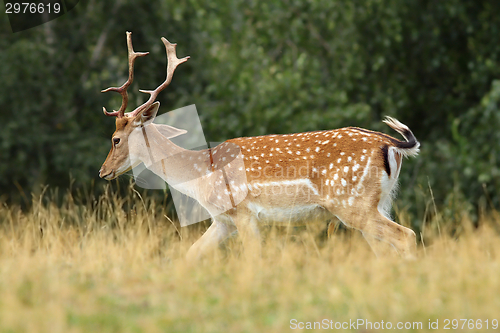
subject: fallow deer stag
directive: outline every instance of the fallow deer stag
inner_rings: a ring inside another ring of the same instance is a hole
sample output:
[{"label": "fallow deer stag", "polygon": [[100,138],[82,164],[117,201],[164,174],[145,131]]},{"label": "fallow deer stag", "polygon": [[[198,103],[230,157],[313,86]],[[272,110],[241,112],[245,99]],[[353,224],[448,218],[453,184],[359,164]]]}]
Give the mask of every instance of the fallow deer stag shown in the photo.
[{"label": "fallow deer stag", "polygon": [[[127,32],[127,41],[129,57],[129,79],[120,88],[109,88],[103,91],[116,91],[122,95],[122,105],[118,111],[108,112],[103,108],[105,115],[116,117],[116,129],[112,137],[112,147],[99,173],[100,177],[110,180],[126,172],[142,162],[151,170],[177,190],[197,200],[212,216],[212,224],[199,240],[192,245],[187,254],[188,259],[197,259],[205,252],[216,247],[234,231],[238,231],[245,249],[255,244],[260,252],[260,224],[304,224],[313,217],[336,217],[347,226],[361,231],[375,253],[378,241],[389,243],[403,257],[415,257],[416,239],[413,231],[394,222],[388,216],[400,171],[403,157],[417,156],[420,145],[409,128],[395,119],[388,117],[383,121],[404,137],[405,142],[381,133],[354,127],[294,134],[261,136],[230,139],[211,150],[195,151],[183,149],[168,139],[186,132],[171,126],[153,124],[160,103],[155,101],[157,95],[170,84],[175,68],[189,58],[177,59],[175,45],[162,38],[168,58],[167,75],[165,81],[153,91],[140,91],[150,94],[149,100],[132,111],[125,114],[128,99],[127,90],[133,79],[133,69],[136,58],[148,54],[133,52],[131,33]],[[227,161],[233,161],[238,157],[242,158],[240,166],[230,167]],[[230,194],[230,206],[221,203],[221,196]],[[224,174],[215,172],[222,170],[223,166],[227,167]],[[135,136],[143,139],[131,139]]]}]

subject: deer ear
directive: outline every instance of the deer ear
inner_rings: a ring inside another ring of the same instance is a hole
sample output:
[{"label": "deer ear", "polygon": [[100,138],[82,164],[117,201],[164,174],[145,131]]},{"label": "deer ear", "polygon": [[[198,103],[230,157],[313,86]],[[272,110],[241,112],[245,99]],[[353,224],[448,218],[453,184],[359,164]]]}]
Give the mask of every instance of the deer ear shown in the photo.
[{"label": "deer ear", "polygon": [[169,139],[172,138],[176,137],[183,134],[187,133],[187,131],[185,130],[176,128],[168,125],[160,124],[155,124],[155,126],[162,135]]},{"label": "deer ear", "polygon": [[155,102],[147,109],[142,112],[136,117],[135,122],[138,125],[147,125],[151,123],[152,123],[156,116],[159,109],[160,104],[159,102]]}]

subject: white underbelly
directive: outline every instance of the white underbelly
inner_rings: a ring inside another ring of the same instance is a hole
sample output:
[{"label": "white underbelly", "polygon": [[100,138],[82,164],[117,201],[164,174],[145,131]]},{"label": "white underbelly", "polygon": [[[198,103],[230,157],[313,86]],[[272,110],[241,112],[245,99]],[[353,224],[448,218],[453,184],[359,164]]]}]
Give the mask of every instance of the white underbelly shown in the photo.
[{"label": "white underbelly", "polygon": [[[302,226],[313,223],[324,222],[333,216],[329,211],[318,205],[307,205],[281,207],[272,206],[274,207],[264,206],[250,202],[247,207],[256,219],[258,224],[262,226]],[[236,215],[224,214],[219,215],[216,217],[217,221],[228,224],[236,225],[233,217],[237,218],[237,212]]]},{"label": "white underbelly", "polygon": [[329,218],[332,216],[330,212],[320,206],[311,204],[309,205],[299,205],[283,207],[269,206],[260,205],[255,203],[249,203],[248,208],[256,217],[259,223],[263,225],[275,225],[279,226],[292,225],[304,225],[309,223],[313,223],[319,220],[324,220]]}]

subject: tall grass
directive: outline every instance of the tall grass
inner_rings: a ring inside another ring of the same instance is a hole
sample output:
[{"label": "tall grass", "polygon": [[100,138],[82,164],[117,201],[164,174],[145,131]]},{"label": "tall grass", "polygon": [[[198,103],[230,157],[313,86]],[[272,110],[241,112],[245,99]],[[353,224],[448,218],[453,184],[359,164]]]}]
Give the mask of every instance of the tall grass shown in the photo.
[{"label": "tall grass", "polygon": [[[207,225],[199,224],[184,229],[166,217],[165,207],[129,188],[127,196],[121,197],[110,191],[96,199],[87,194],[84,201],[67,194],[57,201],[58,195],[47,190],[33,199],[30,210],[23,211],[20,207],[3,205],[0,210],[0,332],[289,332],[293,327],[330,319],[332,324],[361,320],[370,321],[372,326],[360,326],[352,331],[377,331],[375,323],[409,323],[413,325],[408,331],[427,331],[429,323],[437,320],[441,330],[447,319],[465,319],[482,320],[482,331],[486,331],[486,320],[500,319],[500,222],[496,212],[482,216],[476,228],[464,215],[459,232],[451,230],[445,218],[436,211],[432,220],[426,221],[417,261],[404,261],[395,257],[376,258],[357,232],[340,232],[326,241],[317,236],[322,233],[315,229],[293,230],[267,229],[262,258],[246,259],[237,238],[230,239],[216,252],[197,264],[188,265],[183,257],[189,247],[203,232]],[[404,211],[398,217],[405,223]]]}]

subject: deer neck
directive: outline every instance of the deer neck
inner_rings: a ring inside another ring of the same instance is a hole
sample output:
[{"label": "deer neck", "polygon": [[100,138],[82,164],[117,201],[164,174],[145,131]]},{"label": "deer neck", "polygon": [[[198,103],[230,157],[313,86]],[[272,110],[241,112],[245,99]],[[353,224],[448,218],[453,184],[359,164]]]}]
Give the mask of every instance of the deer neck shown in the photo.
[{"label": "deer neck", "polygon": [[193,186],[188,186],[194,181],[208,174],[210,170],[210,155],[207,150],[203,151],[193,151],[185,149],[175,144],[156,129],[153,123],[136,129],[137,137],[136,141],[141,141],[140,148],[136,150],[138,157],[148,169],[157,175],[173,187],[185,194],[193,196],[192,190]]}]

